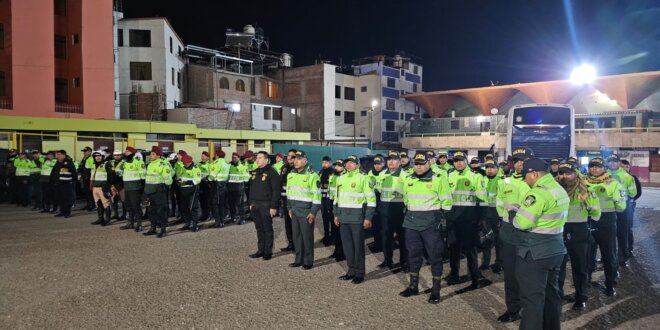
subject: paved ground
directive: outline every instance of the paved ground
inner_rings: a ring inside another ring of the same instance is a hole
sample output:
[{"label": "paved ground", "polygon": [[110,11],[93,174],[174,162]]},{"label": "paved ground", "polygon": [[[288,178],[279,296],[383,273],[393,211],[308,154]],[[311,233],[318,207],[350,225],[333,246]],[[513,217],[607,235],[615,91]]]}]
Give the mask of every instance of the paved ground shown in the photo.
[{"label": "paved ground", "polygon": [[[315,269],[308,271],[286,267],[292,260],[292,255],[278,253],[271,261],[253,260],[246,257],[255,250],[254,225],[231,226],[221,229],[205,229],[198,233],[176,232],[161,240],[118,229],[120,223],[107,227],[92,226],[93,214],[77,212],[72,219],[55,218],[2,204],[0,223],[0,329],[42,328],[212,328],[224,329],[245,328],[345,328],[349,329],[364,328],[467,328],[472,329],[517,328],[517,324],[501,325],[495,319],[504,309],[502,276],[485,271],[484,276],[493,283],[477,291],[457,293],[464,285],[443,287],[441,305],[426,304],[427,295],[405,299],[396,295],[407,283],[406,275],[375,270],[381,259],[380,253],[367,255],[367,281],[359,286],[337,280],[345,271],[345,265],[326,258],[331,252],[329,248],[317,245]],[[580,315],[569,310],[571,303],[564,304],[564,329],[660,329],[660,224],[656,221],[660,215],[660,191],[647,189],[640,203],[635,230],[638,246],[630,269],[621,270],[622,280],[616,298],[608,298],[592,288],[588,310]],[[282,222],[278,220],[276,227],[276,248],[285,246]],[[431,283],[428,266],[422,269],[422,288],[427,289]],[[567,293],[574,292],[568,279]],[[594,279],[601,279],[603,272],[598,272]]]}]

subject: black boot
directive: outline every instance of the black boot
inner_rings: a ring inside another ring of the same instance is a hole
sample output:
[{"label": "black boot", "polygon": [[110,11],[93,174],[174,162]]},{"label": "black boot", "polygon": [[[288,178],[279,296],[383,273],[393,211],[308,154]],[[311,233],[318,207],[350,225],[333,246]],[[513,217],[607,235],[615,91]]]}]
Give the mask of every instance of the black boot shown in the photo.
[{"label": "black boot", "polygon": [[419,286],[419,275],[416,273],[410,275],[410,283],[408,287],[403,291],[399,293],[399,295],[406,298],[412,296],[418,295],[419,293],[418,284]]},{"label": "black boot", "polygon": [[150,229],[145,233],[142,234],[145,236],[156,235],[156,229],[155,225],[151,225]]},{"label": "black boot", "polygon": [[133,229],[134,227],[134,219],[130,218],[132,219],[129,219],[128,223],[125,225],[119,228],[123,230],[128,229]]},{"label": "black boot", "polygon": [[119,219],[118,210],[118,203],[116,202],[112,202],[110,205],[111,210],[112,212],[111,219],[117,220]]},{"label": "black boot", "polygon": [[158,238],[162,238],[166,236],[166,228],[163,224],[162,226],[161,224],[160,231],[157,236]]},{"label": "black boot", "polygon": [[126,220],[127,218],[127,214],[126,207],[125,203],[122,203],[122,210],[121,214],[119,218],[119,220]]},{"label": "black boot", "polygon": [[198,222],[194,220],[192,222],[191,230],[192,232],[196,232],[200,230],[199,229]]},{"label": "black boot", "polygon": [[135,227],[135,231],[138,232],[142,231],[142,221],[141,217],[132,214],[131,216],[133,217],[136,223]]},{"label": "black boot", "polygon": [[111,207],[110,206],[102,210],[103,214],[104,212],[104,222],[100,225],[105,226],[106,226],[110,224],[111,220]]},{"label": "black boot", "polygon": [[95,225],[102,224],[104,221],[104,216],[103,209],[101,208],[97,208],[97,216],[98,216],[96,221],[92,222],[91,224]]},{"label": "black boot", "polygon": [[430,297],[429,298],[428,302],[432,304],[438,304],[440,301],[440,297],[441,277],[439,276],[434,276],[432,282],[433,280],[433,284]]}]

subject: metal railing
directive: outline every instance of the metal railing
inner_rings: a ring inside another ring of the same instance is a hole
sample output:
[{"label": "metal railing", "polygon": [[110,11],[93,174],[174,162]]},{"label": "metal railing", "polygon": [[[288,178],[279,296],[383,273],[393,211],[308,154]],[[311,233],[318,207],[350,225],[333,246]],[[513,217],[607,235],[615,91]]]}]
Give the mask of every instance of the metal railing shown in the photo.
[{"label": "metal railing", "polygon": [[71,113],[82,114],[83,110],[82,106],[73,104],[60,103],[56,103],[55,108],[55,112],[64,113]]},{"label": "metal railing", "polygon": [[0,100],[0,109],[5,109],[9,110],[13,109],[12,104],[10,100]]}]

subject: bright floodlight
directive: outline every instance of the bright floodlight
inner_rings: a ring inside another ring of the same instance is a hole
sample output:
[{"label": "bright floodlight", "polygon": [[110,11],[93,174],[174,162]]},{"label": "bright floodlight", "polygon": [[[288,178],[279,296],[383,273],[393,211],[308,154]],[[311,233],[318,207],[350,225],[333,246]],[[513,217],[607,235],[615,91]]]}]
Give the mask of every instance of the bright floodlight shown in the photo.
[{"label": "bright floodlight", "polygon": [[578,85],[583,85],[592,83],[596,77],[596,68],[591,65],[586,64],[582,64],[573,70],[570,77],[571,82]]},{"label": "bright floodlight", "polygon": [[240,110],[240,106],[241,107],[239,103],[233,103],[231,106],[232,111],[237,112],[241,111]]},{"label": "bright floodlight", "polygon": [[372,99],[371,105],[372,107],[376,107],[378,105],[378,101],[374,99],[373,101]]}]

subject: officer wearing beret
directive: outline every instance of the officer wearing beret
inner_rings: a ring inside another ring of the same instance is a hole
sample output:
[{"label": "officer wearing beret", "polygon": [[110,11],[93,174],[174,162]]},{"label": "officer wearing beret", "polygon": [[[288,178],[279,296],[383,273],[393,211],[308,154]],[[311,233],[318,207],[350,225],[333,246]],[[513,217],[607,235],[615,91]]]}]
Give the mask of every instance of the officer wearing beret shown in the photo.
[{"label": "officer wearing beret", "polygon": [[520,230],[521,239],[516,247],[517,260],[516,265],[516,275],[520,288],[520,297],[522,304],[522,320],[519,329],[560,329],[562,307],[558,283],[559,272],[566,252],[563,240],[564,225],[567,219],[570,200],[566,192],[548,172],[548,166],[546,162],[537,158],[532,158],[525,161],[523,167],[524,180],[530,188],[518,210],[512,209],[516,214],[512,221],[515,228]]}]

